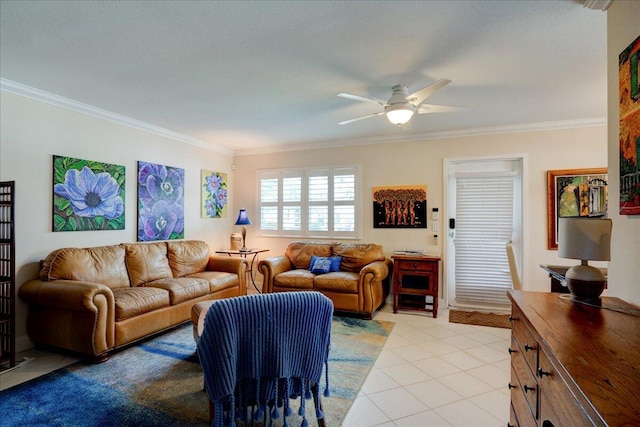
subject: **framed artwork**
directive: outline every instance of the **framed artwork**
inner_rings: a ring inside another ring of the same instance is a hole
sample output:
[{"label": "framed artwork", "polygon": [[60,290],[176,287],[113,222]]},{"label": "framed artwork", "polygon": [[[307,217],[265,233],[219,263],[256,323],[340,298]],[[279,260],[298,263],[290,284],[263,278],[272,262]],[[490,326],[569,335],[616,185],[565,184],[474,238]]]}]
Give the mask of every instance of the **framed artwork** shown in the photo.
[{"label": "framed artwork", "polygon": [[620,115],[619,130],[620,172],[620,191],[619,214],[624,215],[640,215],[640,84],[639,75],[640,35],[619,56],[619,111]]},{"label": "framed artwork", "polygon": [[137,226],[138,232],[137,241],[171,240],[184,238],[184,169],[146,162],[138,161],[138,222]]},{"label": "framed artwork", "polygon": [[589,217],[606,216],[608,204],[608,188],[607,183],[608,177],[606,168],[592,168],[590,169],[579,169],[551,170],[547,171],[548,198],[547,202],[548,212],[548,249],[557,250],[558,246],[557,236],[558,226],[558,219],[562,217]]},{"label": "framed artwork", "polygon": [[218,172],[214,172],[206,170],[201,170],[201,218],[227,218],[227,191],[228,187],[227,180],[227,174]]},{"label": "framed artwork", "polygon": [[111,230],[121,230],[125,228],[125,166],[111,164],[94,161],[54,155],[53,160],[53,201],[52,228],[53,232],[70,231]]},{"label": "framed artwork", "polygon": [[427,192],[427,185],[414,186],[373,187],[373,220],[374,228],[427,228],[427,202],[426,198]]}]

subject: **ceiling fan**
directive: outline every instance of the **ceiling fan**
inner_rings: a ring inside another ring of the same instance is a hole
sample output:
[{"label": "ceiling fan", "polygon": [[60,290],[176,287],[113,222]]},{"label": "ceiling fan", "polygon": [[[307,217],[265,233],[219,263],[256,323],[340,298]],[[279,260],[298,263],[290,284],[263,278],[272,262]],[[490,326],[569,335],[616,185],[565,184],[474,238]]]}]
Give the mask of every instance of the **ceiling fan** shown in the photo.
[{"label": "ceiling fan", "polygon": [[340,125],[348,124],[360,120],[385,114],[390,122],[395,125],[400,126],[409,122],[415,113],[421,114],[455,112],[468,111],[467,108],[443,106],[422,103],[440,89],[450,83],[452,80],[445,79],[441,79],[436,82],[410,95],[409,95],[407,86],[401,85],[397,85],[392,88],[392,94],[388,101],[386,101],[371,97],[355,95],[347,93],[339,93],[338,96],[344,98],[363,102],[380,104],[385,110],[376,113],[340,122]]}]

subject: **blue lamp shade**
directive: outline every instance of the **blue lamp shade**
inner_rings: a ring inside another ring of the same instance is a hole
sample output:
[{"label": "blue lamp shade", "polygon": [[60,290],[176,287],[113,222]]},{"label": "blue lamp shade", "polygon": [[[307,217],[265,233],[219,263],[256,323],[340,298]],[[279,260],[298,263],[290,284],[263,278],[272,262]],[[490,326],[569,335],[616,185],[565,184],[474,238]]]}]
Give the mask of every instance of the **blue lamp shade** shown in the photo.
[{"label": "blue lamp shade", "polygon": [[245,208],[241,208],[238,215],[235,225],[251,225],[251,222],[248,216]]},{"label": "blue lamp shade", "polygon": [[243,226],[241,230],[242,238],[242,248],[239,250],[242,252],[248,251],[246,244],[246,229],[245,225],[250,225],[251,223],[245,208],[241,208],[237,219],[235,225],[241,225]]}]

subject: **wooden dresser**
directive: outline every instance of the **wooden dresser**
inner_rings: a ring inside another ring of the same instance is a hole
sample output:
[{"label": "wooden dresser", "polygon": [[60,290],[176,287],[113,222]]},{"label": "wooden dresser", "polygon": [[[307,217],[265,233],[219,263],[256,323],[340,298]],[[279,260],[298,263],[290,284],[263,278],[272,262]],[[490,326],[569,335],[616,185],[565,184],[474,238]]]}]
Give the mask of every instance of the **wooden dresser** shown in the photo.
[{"label": "wooden dresser", "polygon": [[517,426],[561,427],[572,426],[640,426],[640,308],[616,298],[602,297],[602,306],[598,308],[571,301],[568,295],[553,293],[509,291],[509,298],[512,302],[512,337],[509,352],[511,356],[511,378],[509,384],[511,395],[511,408],[510,425]]}]

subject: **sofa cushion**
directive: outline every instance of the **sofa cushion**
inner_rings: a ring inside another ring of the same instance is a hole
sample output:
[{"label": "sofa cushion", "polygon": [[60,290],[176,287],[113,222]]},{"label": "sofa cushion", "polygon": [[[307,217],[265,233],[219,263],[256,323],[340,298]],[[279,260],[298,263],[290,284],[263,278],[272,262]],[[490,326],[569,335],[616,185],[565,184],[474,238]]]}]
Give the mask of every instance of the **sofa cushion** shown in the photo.
[{"label": "sofa cushion", "polygon": [[223,272],[217,271],[202,271],[202,272],[189,275],[188,278],[197,278],[206,280],[208,282],[210,291],[212,293],[228,288],[235,287],[239,286],[239,281],[238,274],[234,273]]},{"label": "sofa cushion", "polygon": [[165,242],[156,242],[154,243],[140,243],[124,244],[126,255],[125,260],[132,286],[139,286],[145,283],[160,279],[173,277],[167,256],[167,246]]},{"label": "sofa cushion", "polygon": [[319,275],[314,279],[314,290],[321,291],[352,293],[358,293],[358,287],[359,273],[341,271],[339,272],[331,272],[327,274]]},{"label": "sofa cushion", "polygon": [[385,256],[382,245],[373,244],[356,244],[334,243],[333,248],[334,255],[342,257],[341,270],[351,272],[359,272],[363,267],[372,262],[377,261],[385,261]]},{"label": "sofa cushion", "polygon": [[117,322],[165,307],[169,307],[170,303],[169,292],[163,289],[158,288],[134,287],[128,287],[126,288],[118,288],[113,290],[115,305],[115,321]]},{"label": "sofa cushion", "polygon": [[42,280],[74,280],[88,282],[100,283],[112,288],[129,287],[129,279],[125,263],[125,248],[121,245],[86,248],[65,248],[54,251],[43,261],[40,276]]},{"label": "sofa cushion", "polygon": [[285,252],[285,254],[296,268],[301,269],[308,269],[310,264],[311,256],[328,257],[332,255],[332,248],[330,243],[316,242],[296,241],[289,244]]},{"label": "sofa cushion", "polygon": [[314,286],[314,279],[317,276],[306,269],[296,269],[283,272],[275,276],[273,282],[274,287],[279,288],[285,288],[301,290],[312,290]]},{"label": "sofa cushion", "polygon": [[172,278],[164,278],[143,284],[142,286],[147,287],[159,288],[168,291],[171,305],[176,305],[189,300],[209,294],[210,290],[209,282],[204,279],[182,277],[180,278]]},{"label": "sofa cushion", "polygon": [[182,277],[196,273],[201,272],[205,270],[210,256],[210,250],[207,244],[202,241],[173,241],[167,243],[169,264],[174,277]]}]

